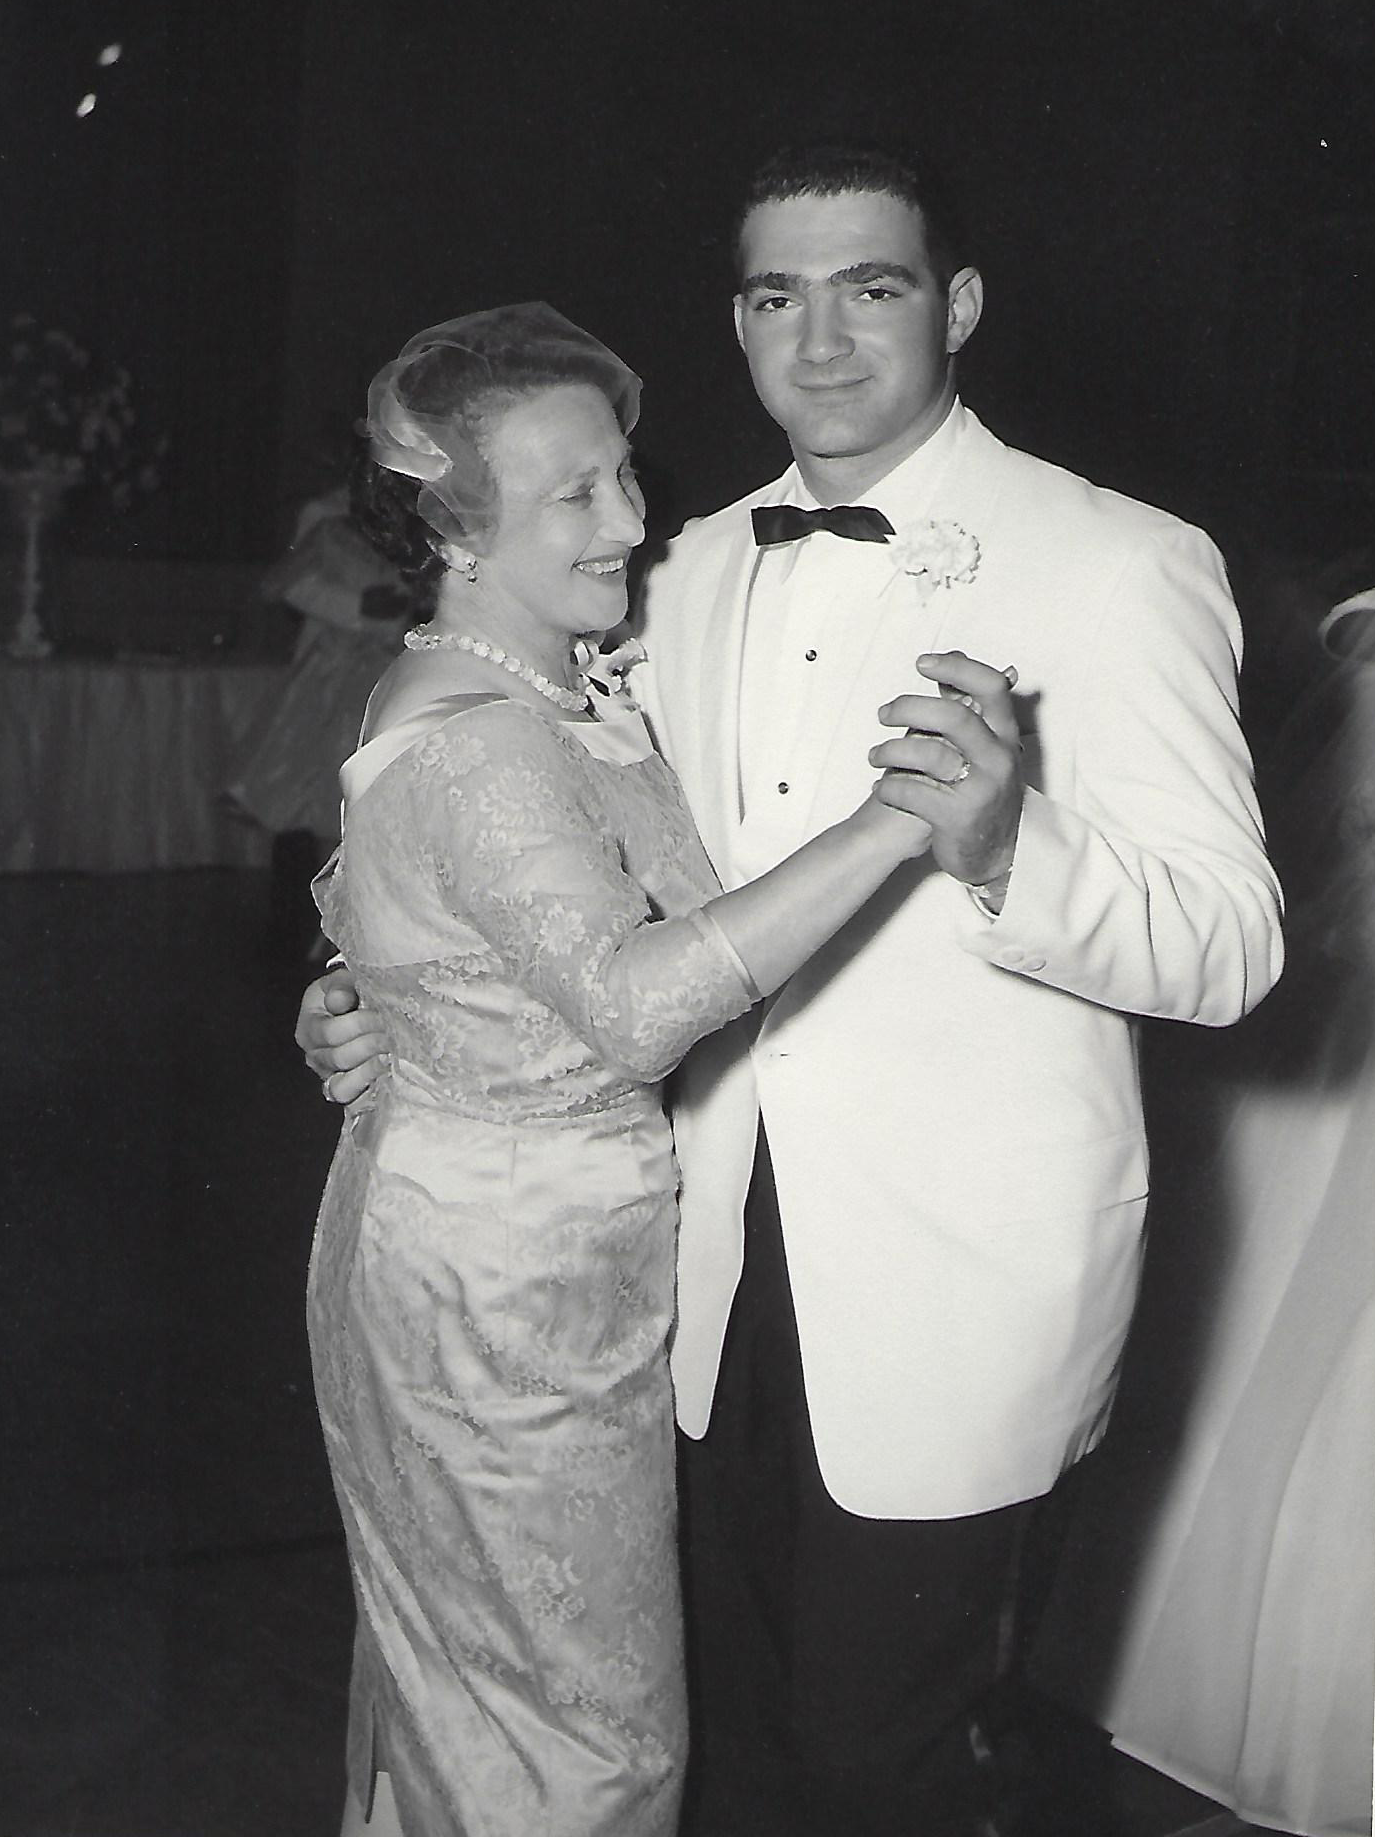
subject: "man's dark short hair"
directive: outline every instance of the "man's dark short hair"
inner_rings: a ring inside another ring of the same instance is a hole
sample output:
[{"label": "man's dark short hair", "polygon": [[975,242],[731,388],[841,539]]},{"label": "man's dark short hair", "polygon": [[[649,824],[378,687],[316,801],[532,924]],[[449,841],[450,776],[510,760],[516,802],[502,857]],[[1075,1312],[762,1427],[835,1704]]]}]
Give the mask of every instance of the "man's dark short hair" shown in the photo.
[{"label": "man's dark short hair", "polygon": [[920,211],[928,254],[940,284],[947,287],[956,270],[968,263],[966,230],[945,178],[928,156],[914,148],[898,149],[863,143],[839,143],[782,148],[757,168],[749,180],[734,219],[732,244],[737,280],[742,279],[741,238],[745,219],[757,205],[800,197],[831,197],[851,192],[891,194]]}]

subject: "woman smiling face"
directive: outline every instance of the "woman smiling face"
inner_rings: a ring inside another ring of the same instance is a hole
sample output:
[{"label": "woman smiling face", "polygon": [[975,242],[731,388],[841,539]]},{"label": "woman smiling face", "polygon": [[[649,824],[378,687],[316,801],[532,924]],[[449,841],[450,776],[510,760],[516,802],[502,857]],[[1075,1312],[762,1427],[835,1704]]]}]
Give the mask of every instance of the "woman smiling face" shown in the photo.
[{"label": "woman smiling face", "polygon": [[626,565],[631,551],[644,539],[643,501],[631,462],[628,442],[606,397],[592,384],[554,386],[518,399],[497,419],[483,445],[498,488],[495,525],[482,542],[472,544],[479,557],[480,595],[484,611],[500,622],[514,651],[533,662],[547,653],[551,641],[566,649],[568,639],[584,634],[599,635],[624,620],[627,610]]}]

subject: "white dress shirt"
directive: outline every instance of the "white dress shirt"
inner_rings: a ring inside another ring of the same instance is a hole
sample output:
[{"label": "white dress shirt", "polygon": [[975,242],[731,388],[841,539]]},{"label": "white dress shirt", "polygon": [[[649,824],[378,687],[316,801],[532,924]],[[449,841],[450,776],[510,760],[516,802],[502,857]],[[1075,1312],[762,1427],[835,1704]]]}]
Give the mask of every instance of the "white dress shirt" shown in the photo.
[{"label": "white dress shirt", "polygon": [[[852,540],[820,530],[763,555],[748,602],[741,668],[738,756],[741,820],[730,863],[733,884],[740,884],[774,867],[796,844],[784,812],[800,748],[826,743],[815,730],[812,710],[818,678],[851,648],[867,641],[876,608],[893,592],[912,595],[914,614],[920,607],[911,582],[894,563],[889,545]],[[939,429],[863,496],[863,502],[883,512],[899,535],[924,515],[955,447],[963,411],[957,399]],[[810,509],[820,507],[795,471],[782,501]],[[917,674],[914,663],[922,648],[918,623],[914,620],[913,681],[893,684],[892,694],[927,686]]]}]

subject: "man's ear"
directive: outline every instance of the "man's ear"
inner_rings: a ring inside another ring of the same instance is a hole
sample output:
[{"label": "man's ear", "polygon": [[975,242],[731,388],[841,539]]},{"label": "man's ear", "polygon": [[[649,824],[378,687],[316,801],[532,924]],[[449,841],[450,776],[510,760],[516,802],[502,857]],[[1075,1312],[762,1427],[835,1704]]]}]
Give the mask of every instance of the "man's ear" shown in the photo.
[{"label": "man's ear", "polygon": [[966,266],[955,273],[949,286],[946,349],[948,354],[953,355],[960,351],[972,335],[980,319],[983,305],[983,284],[979,270]]},{"label": "man's ear", "polygon": [[733,307],[735,330],[737,342],[744,351],[743,319],[745,308],[745,300],[743,295],[737,294],[734,298]]}]

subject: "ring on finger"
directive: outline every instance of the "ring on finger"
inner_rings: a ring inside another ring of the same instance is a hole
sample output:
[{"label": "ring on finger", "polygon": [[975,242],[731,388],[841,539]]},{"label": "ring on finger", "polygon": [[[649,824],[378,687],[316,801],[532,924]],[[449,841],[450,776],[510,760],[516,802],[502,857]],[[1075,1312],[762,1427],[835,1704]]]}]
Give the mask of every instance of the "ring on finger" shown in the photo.
[{"label": "ring on finger", "polygon": [[969,777],[971,772],[971,765],[969,759],[963,758],[959,769],[952,779],[946,782],[951,785],[956,785],[961,783]]}]

